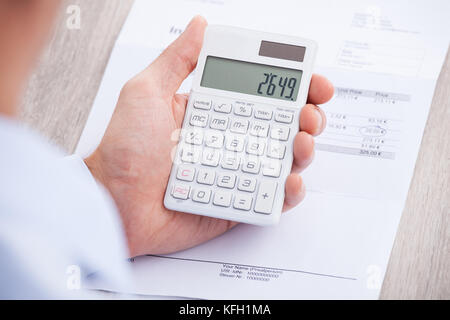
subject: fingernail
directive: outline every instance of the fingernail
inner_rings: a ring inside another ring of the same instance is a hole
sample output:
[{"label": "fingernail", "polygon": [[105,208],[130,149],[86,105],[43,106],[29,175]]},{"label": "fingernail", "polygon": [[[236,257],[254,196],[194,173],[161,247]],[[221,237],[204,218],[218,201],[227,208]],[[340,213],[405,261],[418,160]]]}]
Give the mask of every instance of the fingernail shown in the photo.
[{"label": "fingernail", "polygon": [[205,18],[204,17],[200,15],[197,15],[193,17],[190,21],[186,29],[190,27],[194,22],[195,20],[200,19],[205,20]]},{"label": "fingernail", "polygon": [[319,111],[317,107],[315,108],[314,109],[316,115],[317,127],[316,133],[319,133],[321,131],[323,123],[322,115],[320,111]]},{"label": "fingernail", "polygon": [[304,196],[306,193],[306,186],[303,182],[302,185],[301,189],[300,194]]},{"label": "fingernail", "polygon": [[198,16],[196,16],[192,18],[186,27],[184,31],[185,31],[191,27],[191,26],[194,22],[197,17]]}]

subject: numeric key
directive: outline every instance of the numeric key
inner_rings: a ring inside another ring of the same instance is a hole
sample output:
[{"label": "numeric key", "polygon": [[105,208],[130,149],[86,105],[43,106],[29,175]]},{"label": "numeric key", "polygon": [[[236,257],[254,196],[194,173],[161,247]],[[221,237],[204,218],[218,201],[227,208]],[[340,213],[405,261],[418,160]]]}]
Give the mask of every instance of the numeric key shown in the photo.
[{"label": "numeric key", "polygon": [[197,177],[197,181],[199,184],[208,185],[213,185],[215,181],[216,173],[212,170],[204,169],[200,169]]},{"label": "numeric key", "polygon": [[232,189],[235,187],[236,181],[236,175],[232,174],[221,174],[218,176],[217,185],[222,188]]},{"label": "numeric key", "polygon": [[206,189],[202,188],[196,188],[193,193],[192,200],[195,202],[207,204],[210,202],[211,194],[211,190]]},{"label": "numeric key", "polygon": [[208,131],[205,135],[205,143],[207,147],[215,148],[216,149],[220,149],[223,147],[224,143],[224,135],[219,132],[212,131]]},{"label": "numeric key", "polygon": [[205,148],[203,151],[202,160],[202,164],[206,166],[215,167],[217,167],[219,163],[220,157],[220,155],[219,150],[215,149]]},{"label": "numeric key", "polygon": [[247,177],[241,177],[239,180],[238,186],[238,190],[248,192],[253,193],[256,189],[257,182],[255,178]]},{"label": "numeric key", "polygon": [[227,135],[226,138],[226,149],[229,151],[238,152],[242,152],[244,148],[245,142],[245,136],[235,135]]},{"label": "numeric key", "polygon": [[260,156],[264,154],[265,146],[266,146],[265,141],[261,139],[249,138],[249,140],[247,146],[247,150],[246,150],[248,154]]},{"label": "numeric key", "polygon": [[234,170],[234,171],[238,170],[240,165],[241,161],[240,157],[235,153],[225,153],[221,163],[222,168],[229,170]]},{"label": "numeric key", "polygon": [[261,164],[260,160],[255,157],[254,158],[250,158],[245,161],[242,168],[242,171],[246,173],[255,174],[259,174],[260,170]]}]

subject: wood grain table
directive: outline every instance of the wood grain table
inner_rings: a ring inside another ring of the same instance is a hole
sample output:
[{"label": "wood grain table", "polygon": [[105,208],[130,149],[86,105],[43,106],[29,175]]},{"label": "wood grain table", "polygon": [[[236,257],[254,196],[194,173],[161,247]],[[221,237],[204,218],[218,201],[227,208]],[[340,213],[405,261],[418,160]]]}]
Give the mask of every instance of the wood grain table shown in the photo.
[{"label": "wood grain table", "polygon": [[[20,116],[30,125],[68,152],[73,152],[86,121],[115,41],[132,4],[132,0],[65,0],[62,6],[60,15],[48,47],[44,52],[26,90]],[[381,295],[381,299],[450,299],[450,293],[450,138],[450,54],[448,54],[438,82],[408,197],[390,260]],[[68,29],[66,23],[69,16],[66,11],[69,5],[78,5],[81,10],[81,29]]]}]

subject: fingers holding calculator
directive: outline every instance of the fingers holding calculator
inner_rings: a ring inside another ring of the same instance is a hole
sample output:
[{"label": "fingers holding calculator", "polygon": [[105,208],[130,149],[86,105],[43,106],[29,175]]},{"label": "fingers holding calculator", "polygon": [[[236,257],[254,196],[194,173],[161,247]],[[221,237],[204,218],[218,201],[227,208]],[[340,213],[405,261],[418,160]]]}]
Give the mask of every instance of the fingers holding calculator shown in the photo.
[{"label": "fingers holding calculator", "polygon": [[[106,186],[117,204],[124,224],[131,256],[146,254],[166,254],[192,247],[220,235],[236,225],[238,221],[263,225],[276,223],[281,212],[298,204],[304,196],[304,186],[298,173],[305,169],[312,160],[314,153],[313,137],[322,131],[326,122],[323,112],[314,105],[326,103],[333,94],[333,87],[325,78],[311,74],[314,43],[282,36],[212,26],[204,38],[207,23],[202,17],[195,17],[181,36],[173,43],[146,69],[128,82],[122,90],[115,112],[100,146],[86,161],[94,176]],[[191,95],[176,94],[181,84],[197,66],[197,70]],[[180,141],[174,141],[174,133],[181,129]],[[240,36],[247,37],[245,41],[235,41]]]}]

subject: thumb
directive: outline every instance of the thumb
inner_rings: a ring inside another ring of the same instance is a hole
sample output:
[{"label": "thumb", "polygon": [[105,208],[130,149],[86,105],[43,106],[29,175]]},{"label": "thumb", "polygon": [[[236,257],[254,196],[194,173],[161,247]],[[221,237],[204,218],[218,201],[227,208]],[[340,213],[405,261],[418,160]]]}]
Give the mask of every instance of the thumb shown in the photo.
[{"label": "thumb", "polygon": [[164,96],[173,96],[177,91],[182,83],[195,68],[203,43],[204,34],[207,26],[206,20],[200,16],[196,16],[191,21],[184,32],[144,71],[144,74],[154,86],[154,88],[158,88]]}]

